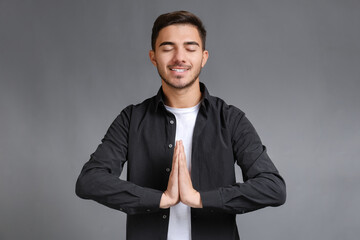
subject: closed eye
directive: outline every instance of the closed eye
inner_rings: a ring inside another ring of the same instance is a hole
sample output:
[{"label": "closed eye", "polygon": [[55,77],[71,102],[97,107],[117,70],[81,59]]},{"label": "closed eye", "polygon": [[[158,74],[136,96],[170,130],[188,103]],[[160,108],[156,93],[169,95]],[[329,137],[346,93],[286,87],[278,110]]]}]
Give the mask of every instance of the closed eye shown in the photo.
[{"label": "closed eye", "polygon": [[185,45],[186,50],[190,52],[194,52],[198,50],[200,46],[199,45],[197,42],[187,42],[183,45]]},{"label": "closed eye", "polygon": [[197,50],[194,48],[187,48],[186,50],[190,52],[195,52]]},{"label": "closed eye", "polygon": [[169,52],[173,50],[173,48],[163,48],[162,51],[165,52]]},{"label": "closed eye", "polygon": [[162,51],[167,52],[171,51],[172,50],[173,50],[175,44],[171,42],[163,42],[158,46],[160,47]]}]

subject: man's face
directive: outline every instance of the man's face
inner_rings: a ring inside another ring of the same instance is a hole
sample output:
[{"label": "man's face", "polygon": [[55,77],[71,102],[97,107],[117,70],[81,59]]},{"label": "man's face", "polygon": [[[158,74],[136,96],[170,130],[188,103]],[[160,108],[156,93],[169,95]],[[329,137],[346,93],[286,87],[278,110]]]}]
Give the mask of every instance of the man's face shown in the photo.
[{"label": "man's face", "polygon": [[164,83],[173,88],[182,89],[192,86],[194,82],[198,81],[201,70],[201,68],[205,66],[208,56],[208,52],[202,50],[202,42],[198,31],[195,26],[188,24],[174,24],[161,29],[155,43],[155,51],[151,50],[149,54],[152,62],[157,68],[159,74],[163,82]]}]

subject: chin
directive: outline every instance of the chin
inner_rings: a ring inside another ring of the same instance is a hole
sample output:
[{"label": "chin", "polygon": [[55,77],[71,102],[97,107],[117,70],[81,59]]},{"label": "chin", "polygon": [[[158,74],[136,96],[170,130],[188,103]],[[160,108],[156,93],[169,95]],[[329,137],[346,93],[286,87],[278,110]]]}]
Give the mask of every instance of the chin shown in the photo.
[{"label": "chin", "polygon": [[180,89],[185,89],[191,87],[196,81],[196,79],[190,80],[180,80],[179,82],[179,79],[171,80],[170,81],[164,78],[161,79],[169,86],[173,88]]}]

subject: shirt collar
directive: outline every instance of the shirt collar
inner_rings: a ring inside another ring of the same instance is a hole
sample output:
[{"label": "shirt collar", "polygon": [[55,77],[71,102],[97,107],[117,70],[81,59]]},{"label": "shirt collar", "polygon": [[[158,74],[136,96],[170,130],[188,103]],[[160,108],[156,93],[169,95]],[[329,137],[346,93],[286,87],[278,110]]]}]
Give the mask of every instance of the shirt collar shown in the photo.
[{"label": "shirt collar", "polygon": [[[205,107],[206,110],[207,108],[210,103],[210,95],[204,83],[200,82],[200,90],[202,93],[201,107]],[[155,111],[156,113],[159,107],[159,106],[164,107],[164,94],[162,88],[161,86],[156,96],[155,97]]]}]

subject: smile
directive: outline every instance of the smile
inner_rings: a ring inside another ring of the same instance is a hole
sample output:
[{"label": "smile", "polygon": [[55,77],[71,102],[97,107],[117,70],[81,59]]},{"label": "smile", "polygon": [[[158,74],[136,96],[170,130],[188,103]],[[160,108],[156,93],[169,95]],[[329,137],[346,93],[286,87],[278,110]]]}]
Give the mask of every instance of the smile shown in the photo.
[{"label": "smile", "polygon": [[171,69],[171,71],[179,72],[179,73],[187,71],[187,69]]},{"label": "smile", "polygon": [[182,73],[187,71],[190,69],[188,68],[169,68],[170,70],[178,73]]}]

